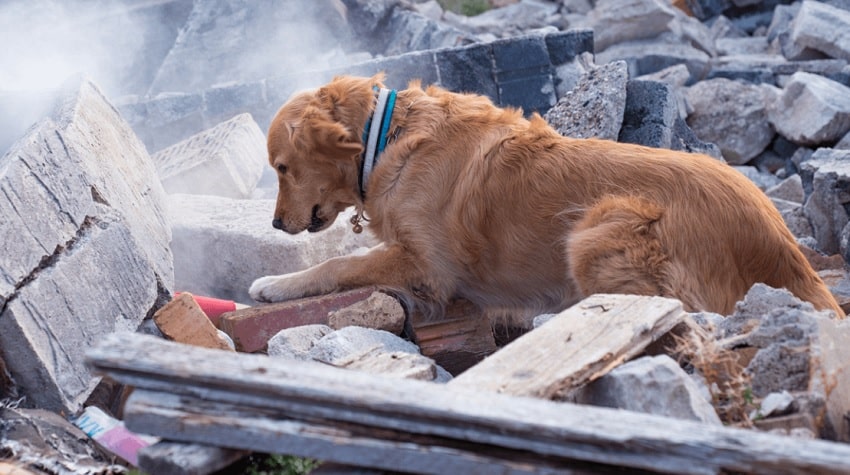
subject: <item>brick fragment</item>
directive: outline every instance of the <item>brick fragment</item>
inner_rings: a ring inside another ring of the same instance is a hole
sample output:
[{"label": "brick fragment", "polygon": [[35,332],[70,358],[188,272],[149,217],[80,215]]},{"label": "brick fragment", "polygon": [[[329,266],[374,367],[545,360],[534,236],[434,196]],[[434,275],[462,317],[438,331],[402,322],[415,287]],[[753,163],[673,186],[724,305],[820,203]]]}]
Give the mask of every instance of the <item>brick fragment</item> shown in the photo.
[{"label": "brick fragment", "polygon": [[153,319],[160,331],[169,339],[182,343],[209,348],[233,351],[224,339],[220,337],[217,330],[190,293],[181,293],[155,313]]}]

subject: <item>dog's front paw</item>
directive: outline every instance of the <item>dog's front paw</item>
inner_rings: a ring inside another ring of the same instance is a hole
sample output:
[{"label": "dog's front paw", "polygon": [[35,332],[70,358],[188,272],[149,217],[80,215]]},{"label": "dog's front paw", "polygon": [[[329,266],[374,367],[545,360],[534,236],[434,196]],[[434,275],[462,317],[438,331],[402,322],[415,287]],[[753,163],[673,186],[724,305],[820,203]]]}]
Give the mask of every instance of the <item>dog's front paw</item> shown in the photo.
[{"label": "dog's front paw", "polygon": [[285,300],[295,299],[304,296],[304,292],[298,289],[293,276],[289,275],[271,275],[255,280],[248,292],[251,296],[251,298],[259,302],[282,302]]}]

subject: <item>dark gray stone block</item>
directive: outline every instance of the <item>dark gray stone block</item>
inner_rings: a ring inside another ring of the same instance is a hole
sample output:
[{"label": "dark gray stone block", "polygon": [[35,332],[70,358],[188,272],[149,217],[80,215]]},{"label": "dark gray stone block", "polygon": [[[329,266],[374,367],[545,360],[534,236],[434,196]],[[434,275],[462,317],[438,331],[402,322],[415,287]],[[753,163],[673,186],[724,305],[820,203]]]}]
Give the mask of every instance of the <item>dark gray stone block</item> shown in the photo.
[{"label": "dark gray stone block", "polygon": [[593,30],[589,29],[575,29],[557,33],[546,35],[545,40],[550,62],[553,66],[559,66],[574,60],[575,57],[585,52],[593,52]]},{"label": "dark gray stone block", "polygon": [[435,53],[441,86],[456,92],[476,92],[490,97],[494,102],[498,102],[499,97],[493,69],[493,59],[492,46],[488,44],[478,44],[457,49],[445,50],[440,50]]},{"label": "dark gray stone block", "polygon": [[538,74],[538,75],[504,81],[499,83],[499,105],[506,106],[521,107],[525,113],[537,112],[543,114],[556,103],[555,88],[551,74]]},{"label": "dark gray stone block", "polygon": [[671,86],[660,82],[637,80],[630,80],[626,86],[627,94],[623,122],[618,141],[662,148],[669,148],[672,142],[673,133],[672,129],[678,116],[678,107]]},{"label": "dark gray stone block", "polygon": [[549,72],[551,65],[544,38],[540,36],[527,36],[518,38],[513,38],[492,42],[492,47],[495,73],[499,82],[506,81],[539,74],[545,72]]}]

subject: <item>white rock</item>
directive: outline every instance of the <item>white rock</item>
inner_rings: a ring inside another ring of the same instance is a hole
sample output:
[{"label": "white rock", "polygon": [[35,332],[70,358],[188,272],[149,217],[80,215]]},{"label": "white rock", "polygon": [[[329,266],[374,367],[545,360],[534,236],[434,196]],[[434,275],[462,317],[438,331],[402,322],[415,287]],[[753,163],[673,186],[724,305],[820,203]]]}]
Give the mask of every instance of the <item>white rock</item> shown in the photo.
[{"label": "white rock", "polygon": [[804,72],[794,73],[777,101],[768,104],[768,118],[778,132],[794,143],[813,145],[836,141],[850,130],[850,88],[839,83],[818,75]]},{"label": "white rock", "polygon": [[791,41],[797,45],[821,51],[832,57],[841,59],[850,60],[850,12],[818,1],[805,0],[792,23]]}]

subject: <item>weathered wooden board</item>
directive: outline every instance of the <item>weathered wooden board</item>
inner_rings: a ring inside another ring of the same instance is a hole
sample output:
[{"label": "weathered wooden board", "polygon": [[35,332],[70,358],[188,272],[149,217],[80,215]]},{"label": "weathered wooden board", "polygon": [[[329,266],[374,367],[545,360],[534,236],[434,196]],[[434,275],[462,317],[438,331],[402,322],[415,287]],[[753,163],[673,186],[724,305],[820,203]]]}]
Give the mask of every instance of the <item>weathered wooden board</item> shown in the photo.
[{"label": "weathered wooden board", "polygon": [[[458,388],[417,381],[395,380],[314,363],[269,358],[262,355],[235,354],[188,346],[138,334],[114,334],[88,353],[92,369],[139,388],[192,397],[193,401],[223,402],[244,413],[272,414],[275,419],[337,427],[348,425],[372,428],[533,453],[543,457],[568,459],[671,473],[715,473],[721,469],[754,473],[847,473],[850,468],[850,446],[815,440],[801,440],[750,431],[711,426],[650,415]],[[128,401],[126,422],[131,430],[140,430],[149,412],[132,408],[135,403]],[[237,437],[227,437],[226,423],[215,427],[224,443]],[[213,416],[205,413],[199,416],[201,422]],[[288,448],[282,444],[276,452],[286,453]]]},{"label": "weathered wooden board", "polygon": [[624,361],[638,354],[649,344],[662,336],[683,319],[686,314],[678,300],[655,297],[598,294],[590,297],[554,317],[538,329],[522,336],[449,382],[452,386],[549,399],[557,398],[605,374]]},{"label": "weathered wooden board", "polygon": [[140,390],[133,396],[132,410],[128,414],[138,431],[166,433],[172,438],[200,442],[212,445],[230,445],[261,452],[280,453],[395,471],[410,471],[413,466],[416,472],[440,475],[447,474],[486,473],[523,474],[543,473],[572,475],[591,472],[570,469],[564,462],[552,461],[532,453],[482,446],[437,437],[419,436],[403,432],[353,424],[339,424],[334,426],[276,418],[275,411],[239,408],[230,403],[217,403],[191,397]]}]

